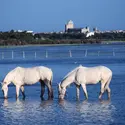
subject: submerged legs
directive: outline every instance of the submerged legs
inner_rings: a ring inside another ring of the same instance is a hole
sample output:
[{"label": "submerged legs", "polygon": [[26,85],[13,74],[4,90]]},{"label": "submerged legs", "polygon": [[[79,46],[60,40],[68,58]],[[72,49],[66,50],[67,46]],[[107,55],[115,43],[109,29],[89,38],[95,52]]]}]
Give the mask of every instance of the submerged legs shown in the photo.
[{"label": "submerged legs", "polygon": [[23,99],[25,99],[24,86],[21,86],[21,87],[17,85],[16,88],[16,100],[19,96],[20,88],[23,96]]},{"label": "submerged legs", "polygon": [[43,98],[43,96],[45,92],[45,83],[41,80],[40,79],[41,87],[41,95],[40,96],[42,100]]},{"label": "submerged legs", "polygon": [[110,99],[110,93],[111,91],[109,87],[110,82],[112,77],[108,77],[110,78],[106,81],[101,82],[101,91],[99,97],[100,100],[102,97],[103,92],[104,94],[104,91],[107,91],[108,93],[108,99]]},{"label": "submerged legs", "polygon": [[101,99],[104,92],[104,88],[105,84],[103,81],[101,84],[101,89],[99,97],[99,99]]},{"label": "submerged legs", "polygon": [[105,91],[106,89],[108,93],[108,99],[110,99],[110,95],[111,91],[109,87],[110,82],[112,77],[110,77],[107,82],[105,87]]},{"label": "submerged legs", "polygon": [[19,94],[20,86],[16,86],[16,100],[19,96]]},{"label": "submerged legs", "polygon": [[80,90],[80,86],[78,85],[76,85],[76,96],[77,100],[79,100]]},{"label": "submerged legs", "polygon": [[25,97],[24,86],[20,86],[22,87],[20,88],[23,96],[23,99],[25,99]]},{"label": "submerged legs", "polygon": [[52,99],[53,97],[53,91],[52,86],[50,81],[47,81],[46,86],[47,84],[48,92],[48,99]]},{"label": "submerged legs", "polygon": [[42,100],[45,92],[45,84],[47,86],[48,92],[48,99],[52,99],[53,97],[53,90],[50,82],[48,81],[44,82],[46,81],[40,80],[41,86],[41,96]]},{"label": "submerged legs", "polygon": [[88,99],[88,96],[86,88],[86,84],[81,84],[82,87],[85,95],[86,99]]}]

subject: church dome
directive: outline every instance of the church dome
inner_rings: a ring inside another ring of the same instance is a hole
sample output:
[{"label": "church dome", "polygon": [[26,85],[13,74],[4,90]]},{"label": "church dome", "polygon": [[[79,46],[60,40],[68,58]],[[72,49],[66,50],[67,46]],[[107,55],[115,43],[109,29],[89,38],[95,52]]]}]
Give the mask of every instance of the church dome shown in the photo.
[{"label": "church dome", "polygon": [[68,24],[73,24],[73,21],[71,20],[69,20]]}]

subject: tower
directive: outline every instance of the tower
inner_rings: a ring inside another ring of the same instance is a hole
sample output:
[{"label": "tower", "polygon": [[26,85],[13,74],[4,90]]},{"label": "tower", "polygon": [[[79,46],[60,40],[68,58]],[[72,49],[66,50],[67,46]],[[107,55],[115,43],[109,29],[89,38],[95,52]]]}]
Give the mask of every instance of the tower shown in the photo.
[{"label": "tower", "polygon": [[67,31],[69,29],[73,29],[74,28],[74,24],[72,20],[70,20],[65,26],[65,31]]},{"label": "tower", "polygon": [[96,26],[94,29],[93,27],[93,31],[96,32],[98,31]]}]

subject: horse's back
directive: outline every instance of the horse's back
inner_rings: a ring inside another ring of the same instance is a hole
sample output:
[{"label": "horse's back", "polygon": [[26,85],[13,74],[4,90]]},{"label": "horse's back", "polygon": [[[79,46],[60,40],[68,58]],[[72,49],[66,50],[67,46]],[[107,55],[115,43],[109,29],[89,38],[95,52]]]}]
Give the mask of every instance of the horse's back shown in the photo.
[{"label": "horse's back", "polygon": [[50,68],[42,66],[38,66],[37,68],[39,71],[39,72],[41,79],[44,79],[42,80],[46,79],[50,81],[51,79],[52,81],[53,74],[52,70]]},{"label": "horse's back", "polygon": [[[93,71],[91,75],[92,75],[98,78],[100,77],[100,81],[101,79],[105,80],[110,79],[108,78],[112,77],[112,72],[108,67],[104,66],[95,66],[97,67],[93,67],[89,69]],[[95,75],[93,75],[94,72]]]},{"label": "horse's back", "polygon": [[85,82],[89,84],[90,83],[95,83],[95,84],[101,80],[103,78],[104,79],[108,79],[111,75],[112,77],[112,71],[108,68],[104,66],[97,66],[95,67],[83,67],[79,68],[76,74],[77,78],[77,81],[80,82]]},{"label": "horse's back", "polygon": [[52,75],[52,70],[47,67],[41,66],[37,66],[35,67],[26,68],[20,67],[15,68],[16,72],[23,76],[23,73],[26,78],[26,76],[31,78],[35,76],[40,77],[42,75],[43,76],[47,76],[48,74],[48,76]]},{"label": "horse's back", "polygon": [[100,73],[98,74],[102,73],[106,74],[110,75],[108,74],[112,75],[112,72],[108,67],[104,66],[97,66],[93,67],[83,67],[85,72],[87,73],[91,73],[89,74],[94,73],[96,74],[97,72],[97,74]]}]

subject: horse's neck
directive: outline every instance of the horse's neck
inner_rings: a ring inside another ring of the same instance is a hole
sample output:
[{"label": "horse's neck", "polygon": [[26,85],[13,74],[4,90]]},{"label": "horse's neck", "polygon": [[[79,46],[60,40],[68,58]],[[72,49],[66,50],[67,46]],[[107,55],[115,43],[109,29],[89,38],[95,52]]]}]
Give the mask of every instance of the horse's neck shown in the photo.
[{"label": "horse's neck", "polygon": [[76,68],[66,75],[61,83],[61,86],[66,88],[68,86],[72,83],[75,82],[75,77],[76,73],[78,70],[78,69],[82,67],[81,64],[80,66]]},{"label": "horse's neck", "polygon": [[8,85],[12,82],[15,76],[15,72],[13,70],[9,72],[4,79],[4,82],[7,82]]},{"label": "horse's neck", "polygon": [[81,68],[81,64],[79,67],[77,67],[66,75],[64,78],[64,79],[71,75],[75,72],[80,68]]},{"label": "horse's neck", "polygon": [[62,83],[61,81],[61,86],[65,88],[75,81],[75,76],[76,72],[73,72],[73,73],[63,79]]}]

